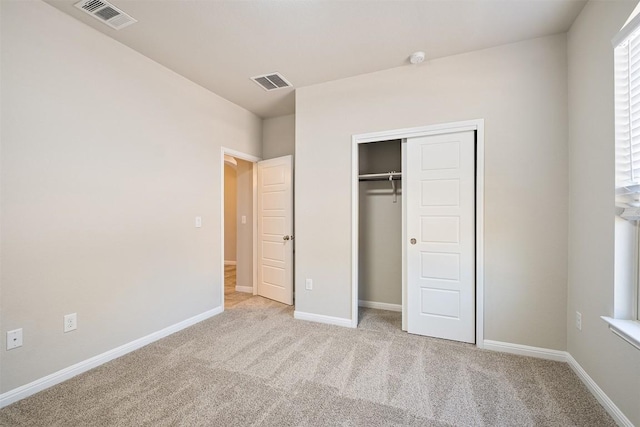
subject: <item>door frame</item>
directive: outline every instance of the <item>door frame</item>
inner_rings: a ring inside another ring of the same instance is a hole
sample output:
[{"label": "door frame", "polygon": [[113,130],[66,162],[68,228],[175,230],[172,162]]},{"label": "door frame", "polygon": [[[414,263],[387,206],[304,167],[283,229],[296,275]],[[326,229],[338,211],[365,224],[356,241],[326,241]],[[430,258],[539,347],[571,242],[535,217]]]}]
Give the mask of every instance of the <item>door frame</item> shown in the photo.
[{"label": "door frame", "polygon": [[252,251],[253,263],[252,279],[253,295],[257,295],[257,223],[257,167],[256,163],[262,160],[260,157],[255,156],[221,146],[220,165],[220,234],[221,238],[220,245],[220,262],[221,270],[220,295],[221,307],[224,312],[224,278],[225,274],[224,267],[224,231],[225,227],[224,218],[224,194],[225,190],[224,173],[225,155],[226,155],[253,163],[252,172],[253,189],[252,200],[252,213],[253,219],[252,223],[253,233]]},{"label": "door frame", "polygon": [[[358,134],[352,135],[352,237],[352,258],[351,262],[352,270],[351,288],[352,300],[351,327],[356,328],[358,323],[358,293],[359,211],[359,144],[379,142],[398,139],[405,140],[409,138],[451,133],[465,131],[476,131],[476,180],[475,184],[476,192],[475,220],[476,224],[476,273],[475,277],[476,283],[476,345],[479,349],[484,347],[484,119],[453,122],[417,127]],[[406,280],[406,258],[404,241],[406,243],[406,223],[403,218],[402,233],[402,257],[403,263],[402,294],[403,330],[406,330],[407,285]],[[406,216],[406,200],[403,196],[403,216]],[[404,175],[406,168],[404,155],[402,169]]]}]

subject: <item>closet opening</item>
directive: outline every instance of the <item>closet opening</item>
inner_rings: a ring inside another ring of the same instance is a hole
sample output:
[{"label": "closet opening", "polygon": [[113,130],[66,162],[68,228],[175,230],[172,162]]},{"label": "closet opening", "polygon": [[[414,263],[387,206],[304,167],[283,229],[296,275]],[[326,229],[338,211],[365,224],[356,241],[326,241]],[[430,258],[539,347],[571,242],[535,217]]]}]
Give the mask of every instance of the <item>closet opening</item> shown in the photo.
[{"label": "closet opening", "polygon": [[387,330],[392,329],[401,330],[402,324],[402,206],[402,141],[398,139],[360,144],[358,148],[359,179],[358,190],[358,234],[359,238],[358,267],[358,327]]}]

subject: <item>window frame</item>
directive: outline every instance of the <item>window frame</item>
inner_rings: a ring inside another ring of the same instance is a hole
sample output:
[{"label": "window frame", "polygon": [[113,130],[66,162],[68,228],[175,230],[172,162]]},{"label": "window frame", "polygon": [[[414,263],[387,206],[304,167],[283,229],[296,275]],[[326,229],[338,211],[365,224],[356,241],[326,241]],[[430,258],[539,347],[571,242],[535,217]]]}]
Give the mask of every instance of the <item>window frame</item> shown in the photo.
[{"label": "window frame", "polygon": [[612,41],[613,46],[615,125],[614,143],[615,147],[615,193],[616,199],[615,238],[614,311],[611,317],[602,316],[612,332],[640,351],[640,117],[640,15],[635,11],[636,15],[629,19],[625,25]]}]

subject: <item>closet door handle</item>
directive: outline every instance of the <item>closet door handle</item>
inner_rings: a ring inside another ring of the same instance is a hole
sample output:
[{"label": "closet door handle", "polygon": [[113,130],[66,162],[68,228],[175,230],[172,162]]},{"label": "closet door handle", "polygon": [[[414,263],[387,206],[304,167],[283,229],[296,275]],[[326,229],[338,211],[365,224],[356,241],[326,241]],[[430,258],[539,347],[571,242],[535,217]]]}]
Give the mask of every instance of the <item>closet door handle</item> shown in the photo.
[{"label": "closet door handle", "polygon": [[418,242],[417,241],[415,238],[411,238],[410,241],[411,244],[414,245]]},{"label": "closet door handle", "polygon": [[288,235],[284,235],[286,236],[283,236],[283,240],[287,241],[291,239],[292,238]]}]

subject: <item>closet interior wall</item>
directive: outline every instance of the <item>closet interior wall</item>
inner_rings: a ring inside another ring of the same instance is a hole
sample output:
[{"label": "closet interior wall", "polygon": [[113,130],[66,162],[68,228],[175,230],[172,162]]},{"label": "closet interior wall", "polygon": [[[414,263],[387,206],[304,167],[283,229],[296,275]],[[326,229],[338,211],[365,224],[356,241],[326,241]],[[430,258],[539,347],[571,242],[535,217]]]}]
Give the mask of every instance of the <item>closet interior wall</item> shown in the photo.
[{"label": "closet interior wall", "polygon": [[[388,179],[377,181],[359,181],[359,269],[358,298],[361,301],[396,305],[397,311],[401,311],[402,292],[402,180],[395,180],[395,201],[391,183]],[[385,173],[393,171],[401,172],[402,157],[401,152],[401,140],[394,140],[372,143],[359,144],[359,174]]]}]

